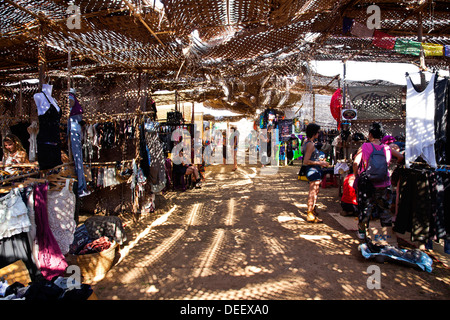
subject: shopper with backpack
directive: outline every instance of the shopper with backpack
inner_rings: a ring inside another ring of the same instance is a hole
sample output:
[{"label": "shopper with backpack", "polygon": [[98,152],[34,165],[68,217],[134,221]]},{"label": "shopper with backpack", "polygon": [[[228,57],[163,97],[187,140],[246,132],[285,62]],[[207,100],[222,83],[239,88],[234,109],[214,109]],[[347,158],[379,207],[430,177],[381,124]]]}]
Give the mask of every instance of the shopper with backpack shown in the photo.
[{"label": "shopper with backpack", "polygon": [[392,151],[388,145],[380,143],[384,133],[381,123],[374,122],[369,130],[368,142],[363,144],[355,156],[353,167],[354,172],[357,178],[357,189],[359,214],[358,235],[359,239],[366,239],[368,226],[371,215],[377,210],[380,220],[382,226],[392,226],[392,216],[390,210],[390,205],[388,199],[388,189],[391,184],[390,175],[388,169],[392,154],[401,160],[404,157],[396,151]]}]

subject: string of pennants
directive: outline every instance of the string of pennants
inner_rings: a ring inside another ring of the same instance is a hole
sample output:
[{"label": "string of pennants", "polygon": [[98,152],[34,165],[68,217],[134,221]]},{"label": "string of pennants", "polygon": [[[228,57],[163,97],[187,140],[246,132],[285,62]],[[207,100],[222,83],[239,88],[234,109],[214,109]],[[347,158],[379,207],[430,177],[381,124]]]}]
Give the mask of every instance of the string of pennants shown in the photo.
[{"label": "string of pennants", "polygon": [[344,17],[343,28],[344,35],[348,33],[361,38],[372,38],[372,44],[377,47],[389,50],[393,50],[398,53],[407,55],[420,56],[421,49],[423,49],[425,56],[441,56],[450,57],[450,45],[444,45],[420,42],[406,39],[401,39],[375,29],[368,28],[365,24],[357,22],[350,18]]}]

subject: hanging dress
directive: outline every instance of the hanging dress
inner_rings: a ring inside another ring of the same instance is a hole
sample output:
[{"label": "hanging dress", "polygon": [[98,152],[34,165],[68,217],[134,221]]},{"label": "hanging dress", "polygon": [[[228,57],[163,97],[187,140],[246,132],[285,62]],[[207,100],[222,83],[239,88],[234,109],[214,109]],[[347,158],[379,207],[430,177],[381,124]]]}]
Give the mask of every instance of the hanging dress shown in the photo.
[{"label": "hanging dress", "polygon": [[73,241],[76,227],[75,216],[75,205],[76,199],[75,195],[70,188],[70,179],[66,179],[65,187],[60,191],[49,191],[47,195],[48,200],[47,201],[49,226],[53,234],[53,235],[61,250],[62,254],[66,254],[69,252],[69,248]]},{"label": "hanging dress", "polygon": [[43,114],[38,116],[39,122],[39,131],[37,135],[37,159],[41,170],[51,169],[62,164],[61,158],[60,135],[60,121],[62,112],[55,107],[44,93],[44,94],[50,105],[49,109]]},{"label": "hanging dress", "polygon": [[31,125],[27,128],[27,130],[30,136],[29,140],[28,140],[30,144],[29,147],[29,160],[32,162],[36,160],[37,150],[37,145],[36,140],[39,129],[37,121],[33,121]]},{"label": "hanging dress", "polygon": [[406,167],[410,168],[411,162],[413,162],[420,156],[431,166],[435,168],[437,166],[434,146],[435,142],[435,127],[434,123],[435,111],[435,91],[434,93],[435,74],[433,74],[426,88],[422,92],[417,91],[408,74],[406,79],[407,83],[406,106],[406,126],[405,131],[406,135],[405,162]]}]

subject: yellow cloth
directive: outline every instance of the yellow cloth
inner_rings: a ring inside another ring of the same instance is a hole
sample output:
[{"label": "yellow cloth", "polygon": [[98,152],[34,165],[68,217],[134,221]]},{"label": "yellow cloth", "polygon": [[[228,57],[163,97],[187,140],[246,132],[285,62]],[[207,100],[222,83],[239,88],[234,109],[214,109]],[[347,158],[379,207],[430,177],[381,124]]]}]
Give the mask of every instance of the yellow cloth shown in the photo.
[{"label": "yellow cloth", "polygon": [[443,56],[444,54],[444,47],[443,45],[428,43],[422,43],[422,47],[426,56]]}]

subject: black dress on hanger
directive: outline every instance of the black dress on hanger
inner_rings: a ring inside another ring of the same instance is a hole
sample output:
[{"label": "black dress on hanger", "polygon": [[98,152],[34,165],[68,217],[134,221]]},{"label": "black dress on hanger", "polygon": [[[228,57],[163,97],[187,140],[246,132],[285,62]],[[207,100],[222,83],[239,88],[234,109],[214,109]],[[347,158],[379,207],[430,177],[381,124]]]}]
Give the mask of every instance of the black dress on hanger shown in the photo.
[{"label": "black dress on hanger", "polygon": [[39,131],[36,138],[37,144],[37,157],[40,169],[42,170],[51,169],[62,164],[61,156],[60,125],[60,121],[62,113],[60,109],[59,112],[56,107],[50,102],[44,92],[44,94],[50,104],[49,109],[43,114],[38,116],[39,122]]}]

